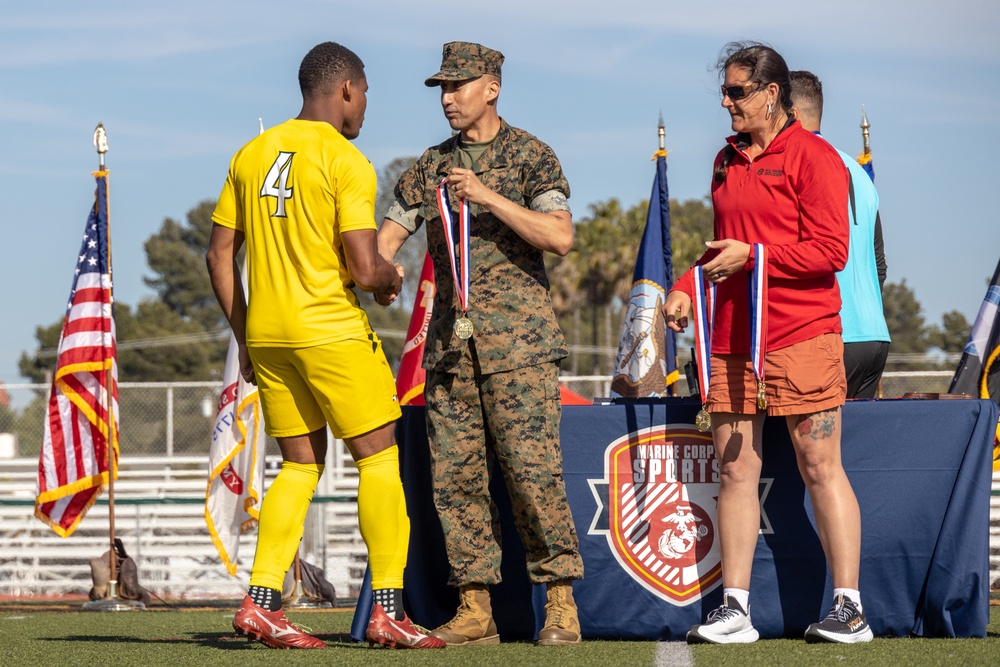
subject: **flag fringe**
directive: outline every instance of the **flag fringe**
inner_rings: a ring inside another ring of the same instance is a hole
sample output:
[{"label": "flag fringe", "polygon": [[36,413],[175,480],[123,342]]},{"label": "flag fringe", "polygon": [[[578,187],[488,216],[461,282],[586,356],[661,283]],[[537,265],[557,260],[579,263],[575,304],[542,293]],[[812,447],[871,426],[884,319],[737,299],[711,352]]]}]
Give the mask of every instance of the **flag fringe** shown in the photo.
[{"label": "flag fringe", "polygon": [[[988,378],[990,369],[994,363],[1000,362],[1000,345],[998,345],[988,357],[983,366],[980,388],[980,398],[987,399],[991,399],[988,387]],[[994,473],[1000,472],[1000,423],[998,423],[995,436],[995,441],[993,455],[993,469]]]},{"label": "flag fringe", "polygon": [[[221,561],[231,576],[237,576],[237,563],[231,560],[211,514],[209,507],[209,501],[213,484],[223,471],[246,447],[248,430],[245,421],[242,417],[244,410],[252,405],[252,418],[255,436],[252,442],[253,451],[251,460],[257,460],[257,436],[261,424],[259,393],[255,391],[243,398],[234,409],[234,424],[240,434],[240,438],[231,450],[215,468],[210,472],[206,490],[206,501],[204,514],[210,537],[220,556]],[[251,466],[251,476],[246,482],[249,495],[244,501],[244,509],[252,518],[241,522],[240,533],[245,534],[257,526],[259,519],[259,510],[260,498],[253,483],[253,477],[256,473],[256,466]]]},{"label": "flag fringe", "polygon": [[67,496],[84,491],[96,488],[98,493],[103,492],[109,482],[108,477],[108,472],[106,471],[95,475],[77,480],[73,483],[64,485],[39,493],[36,498],[36,506],[57,501]]},{"label": "flag fringe", "polygon": [[[59,536],[65,538],[70,537],[78,527],[80,523],[95,503],[98,497],[104,490],[103,484],[100,488],[96,489],[88,501],[75,517],[73,521],[68,527],[64,528],[57,522],[52,519],[41,511],[41,505],[46,504],[53,500],[40,500],[42,496],[37,499],[34,513],[35,517],[44,523]],[[58,497],[63,498],[65,494]],[[107,474],[103,472],[102,476]]]},{"label": "flag fringe", "polygon": [[420,383],[408,390],[403,396],[399,398],[399,404],[402,406],[408,405],[414,399],[423,394],[425,383]]}]

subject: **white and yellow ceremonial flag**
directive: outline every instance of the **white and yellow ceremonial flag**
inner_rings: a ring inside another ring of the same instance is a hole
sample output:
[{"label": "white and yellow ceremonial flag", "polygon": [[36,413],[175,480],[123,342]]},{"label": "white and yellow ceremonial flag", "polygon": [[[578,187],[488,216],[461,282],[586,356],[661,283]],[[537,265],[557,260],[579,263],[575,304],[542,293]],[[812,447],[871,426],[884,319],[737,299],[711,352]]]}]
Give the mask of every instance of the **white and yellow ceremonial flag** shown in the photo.
[{"label": "white and yellow ceremonial flag", "polygon": [[209,475],[205,511],[207,526],[222,561],[231,575],[236,575],[240,536],[256,527],[263,490],[265,458],[265,437],[263,419],[257,387],[244,381],[239,371],[238,347],[235,337],[231,335],[224,376],[224,384],[213,428],[209,462]]}]

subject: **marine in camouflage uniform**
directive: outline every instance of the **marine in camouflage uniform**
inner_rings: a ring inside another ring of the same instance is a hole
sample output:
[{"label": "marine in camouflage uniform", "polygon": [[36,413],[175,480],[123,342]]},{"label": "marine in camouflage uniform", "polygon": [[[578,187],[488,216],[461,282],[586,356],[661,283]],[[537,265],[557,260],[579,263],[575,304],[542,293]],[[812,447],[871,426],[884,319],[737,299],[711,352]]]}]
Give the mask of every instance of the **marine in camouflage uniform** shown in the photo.
[{"label": "marine in camouflage uniform", "polygon": [[[523,208],[546,214],[563,211],[569,223],[569,185],[551,148],[530,134],[497,118],[499,128],[489,143],[467,144],[460,133],[429,149],[400,178],[395,189],[396,200],[379,235],[395,222],[412,234],[424,222],[437,290],[425,349],[427,424],[432,460],[435,503],[444,531],[453,585],[492,584],[500,582],[499,528],[487,484],[495,451],[512,501],[516,525],[526,550],[528,575],[533,583],[565,582],[583,577],[583,565],[563,482],[559,430],[561,411],[558,380],[559,362],[569,354],[552,308],[542,252],[485,206],[471,204],[471,256],[468,316],[475,330],[471,338],[462,341],[452,330],[462,311],[451,271],[451,262],[436,194],[438,184],[459,168],[471,169],[484,187]],[[458,42],[445,45],[442,72],[427,80],[428,86],[490,74],[498,78],[503,55],[479,45]],[[451,193],[452,219],[457,222],[459,198]],[[448,109],[442,87],[442,104]]]}]

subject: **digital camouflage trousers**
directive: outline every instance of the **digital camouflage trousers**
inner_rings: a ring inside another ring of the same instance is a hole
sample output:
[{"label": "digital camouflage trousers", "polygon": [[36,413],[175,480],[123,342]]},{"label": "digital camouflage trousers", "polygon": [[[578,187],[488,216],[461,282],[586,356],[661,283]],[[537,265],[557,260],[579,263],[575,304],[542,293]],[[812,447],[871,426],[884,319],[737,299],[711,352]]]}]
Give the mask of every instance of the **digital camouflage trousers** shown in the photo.
[{"label": "digital camouflage trousers", "polygon": [[505,372],[461,378],[458,374],[428,371],[425,390],[435,505],[443,528],[450,567],[449,583],[456,586],[473,583],[492,584],[500,582],[501,544],[498,514],[488,490],[495,455],[510,497],[515,523],[526,552],[528,576],[533,584],[584,577],[578,539],[566,496],[559,439],[560,404],[557,362]]}]

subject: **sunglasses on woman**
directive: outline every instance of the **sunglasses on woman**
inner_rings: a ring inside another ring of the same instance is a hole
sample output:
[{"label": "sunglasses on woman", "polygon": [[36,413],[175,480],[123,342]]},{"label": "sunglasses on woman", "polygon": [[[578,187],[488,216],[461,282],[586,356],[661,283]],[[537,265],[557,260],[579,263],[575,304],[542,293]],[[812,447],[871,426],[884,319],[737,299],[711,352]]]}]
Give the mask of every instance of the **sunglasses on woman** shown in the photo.
[{"label": "sunglasses on woman", "polygon": [[723,98],[728,97],[732,101],[737,101],[745,98],[760,89],[760,84],[751,84],[743,86],[721,86],[721,93]]}]

